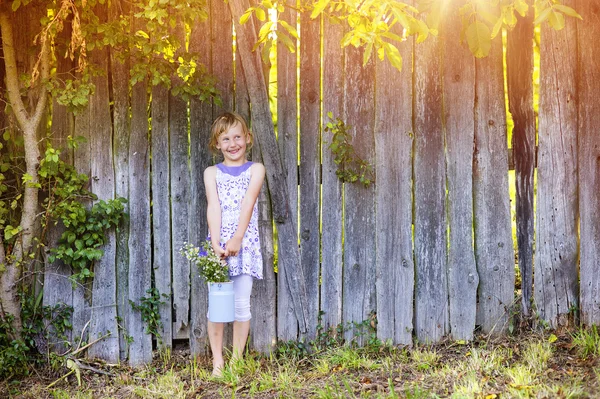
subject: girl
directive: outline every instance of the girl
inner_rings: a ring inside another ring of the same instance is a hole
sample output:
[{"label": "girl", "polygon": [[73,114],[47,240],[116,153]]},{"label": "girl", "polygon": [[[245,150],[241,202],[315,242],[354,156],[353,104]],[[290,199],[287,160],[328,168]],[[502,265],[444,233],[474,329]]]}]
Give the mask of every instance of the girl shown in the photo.
[{"label": "girl", "polygon": [[[207,219],[212,247],[216,254],[227,260],[230,277],[233,282],[235,298],[235,320],[233,326],[233,349],[232,360],[241,359],[249,331],[251,315],[250,310],[250,301],[253,279],[262,279],[262,259],[258,229],[256,201],[264,180],[265,170],[263,164],[251,162],[246,159],[246,151],[252,147],[253,137],[242,117],[235,113],[224,113],[215,120],[211,128],[210,149],[215,153],[223,156],[223,162],[207,168],[204,173],[204,180],[208,204],[207,211]],[[213,359],[213,375],[220,376],[224,364],[222,352],[223,336],[223,323],[215,323],[208,321],[208,333]]]}]

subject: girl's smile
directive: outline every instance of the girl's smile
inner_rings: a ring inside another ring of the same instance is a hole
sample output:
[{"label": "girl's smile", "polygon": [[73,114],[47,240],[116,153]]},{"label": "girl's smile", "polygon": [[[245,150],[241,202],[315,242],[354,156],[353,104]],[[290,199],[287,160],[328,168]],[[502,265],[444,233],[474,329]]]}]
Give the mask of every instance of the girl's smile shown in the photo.
[{"label": "girl's smile", "polygon": [[216,147],[221,151],[224,157],[223,163],[228,166],[236,166],[244,164],[246,161],[245,155],[247,146],[249,142],[250,138],[246,136],[240,123],[237,123],[219,136]]}]

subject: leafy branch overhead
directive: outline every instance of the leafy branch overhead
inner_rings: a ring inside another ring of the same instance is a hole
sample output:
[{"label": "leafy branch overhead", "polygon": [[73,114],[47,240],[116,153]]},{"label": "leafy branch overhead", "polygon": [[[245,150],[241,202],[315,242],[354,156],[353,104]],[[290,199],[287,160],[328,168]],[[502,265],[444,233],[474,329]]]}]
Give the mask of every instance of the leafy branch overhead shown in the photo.
[{"label": "leafy branch overhead", "polygon": [[[263,60],[267,63],[270,49],[275,42],[280,42],[294,53],[298,34],[297,29],[278,17],[288,8],[296,9],[301,12],[309,12],[312,19],[323,16],[333,23],[339,23],[346,26],[347,32],[341,40],[341,46],[364,47],[363,65],[367,64],[374,51],[380,60],[388,59],[399,71],[402,67],[402,58],[397,46],[406,41],[411,36],[415,36],[417,44],[423,42],[430,34],[436,36],[443,16],[448,14],[449,1],[431,0],[418,0],[415,6],[396,0],[318,0],[301,3],[299,7],[279,1],[263,0],[258,4],[249,8],[240,19],[240,23],[245,24],[253,14],[263,23],[261,27],[255,49],[262,45]],[[523,17],[531,10],[526,0],[465,0],[459,11],[463,28],[460,40],[467,45],[474,56],[478,58],[486,57],[489,53],[492,41],[503,28],[510,30],[517,24],[517,14]],[[572,8],[562,4],[560,0],[535,0],[534,9],[536,17],[535,24],[546,22],[554,29],[559,30],[565,27],[565,16],[582,19],[580,15]]]}]

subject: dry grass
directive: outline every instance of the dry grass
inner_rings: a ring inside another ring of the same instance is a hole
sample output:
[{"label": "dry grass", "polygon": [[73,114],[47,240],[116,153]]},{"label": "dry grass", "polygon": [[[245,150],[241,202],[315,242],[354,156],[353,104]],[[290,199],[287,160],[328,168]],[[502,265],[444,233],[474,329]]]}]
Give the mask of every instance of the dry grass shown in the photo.
[{"label": "dry grass", "polygon": [[136,370],[125,367],[100,366],[115,376],[109,377],[82,371],[82,386],[78,387],[76,379],[71,377],[49,389],[45,388],[60,376],[48,370],[36,370],[31,376],[20,381],[4,381],[0,387],[0,397],[39,398],[232,398],[383,398],[592,398],[600,396],[600,359],[591,339],[583,340],[580,332],[555,336],[531,333],[517,337],[506,337],[496,343],[482,338],[471,343],[446,342],[438,345],[417,347],[412,349],[381,345],[358,349],[346,347],[331,347],[313,356],[300,356],[293,352],[279,351],[270,358],[250,353],[244,361],[226,367],[222,378],[217,379],[210,377],[210,359],[204,357],[194,358],[185,350],[176,350],[171,353],[159,353],[154,363],[142,369]]}]

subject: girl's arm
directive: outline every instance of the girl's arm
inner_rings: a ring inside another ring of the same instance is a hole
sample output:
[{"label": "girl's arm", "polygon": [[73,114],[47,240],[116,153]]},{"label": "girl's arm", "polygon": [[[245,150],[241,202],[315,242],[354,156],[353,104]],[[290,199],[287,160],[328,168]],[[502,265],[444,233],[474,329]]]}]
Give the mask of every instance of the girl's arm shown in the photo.
[{"label": "girl's arm", "polygon": [[216,166],[212,166],[205,169],[204,174],[204,181],[207,200],[207,219],[212,247],[216,255],[220,257],[224,256],[225,252],[220,245],[221,213],[220,205],[218,195],[216,181]]},{"label": "girl's arm", "polygon": [[263,184],[265,173],[265,169],[263,165],[259,163],[256,163],[251,166],[251,180],[241,205],[240,217],[237,229],[231,239],[227,241],[225,248],[225,256],[235,256],[239,253],[244,235],[249,224],[254,206]]}]

